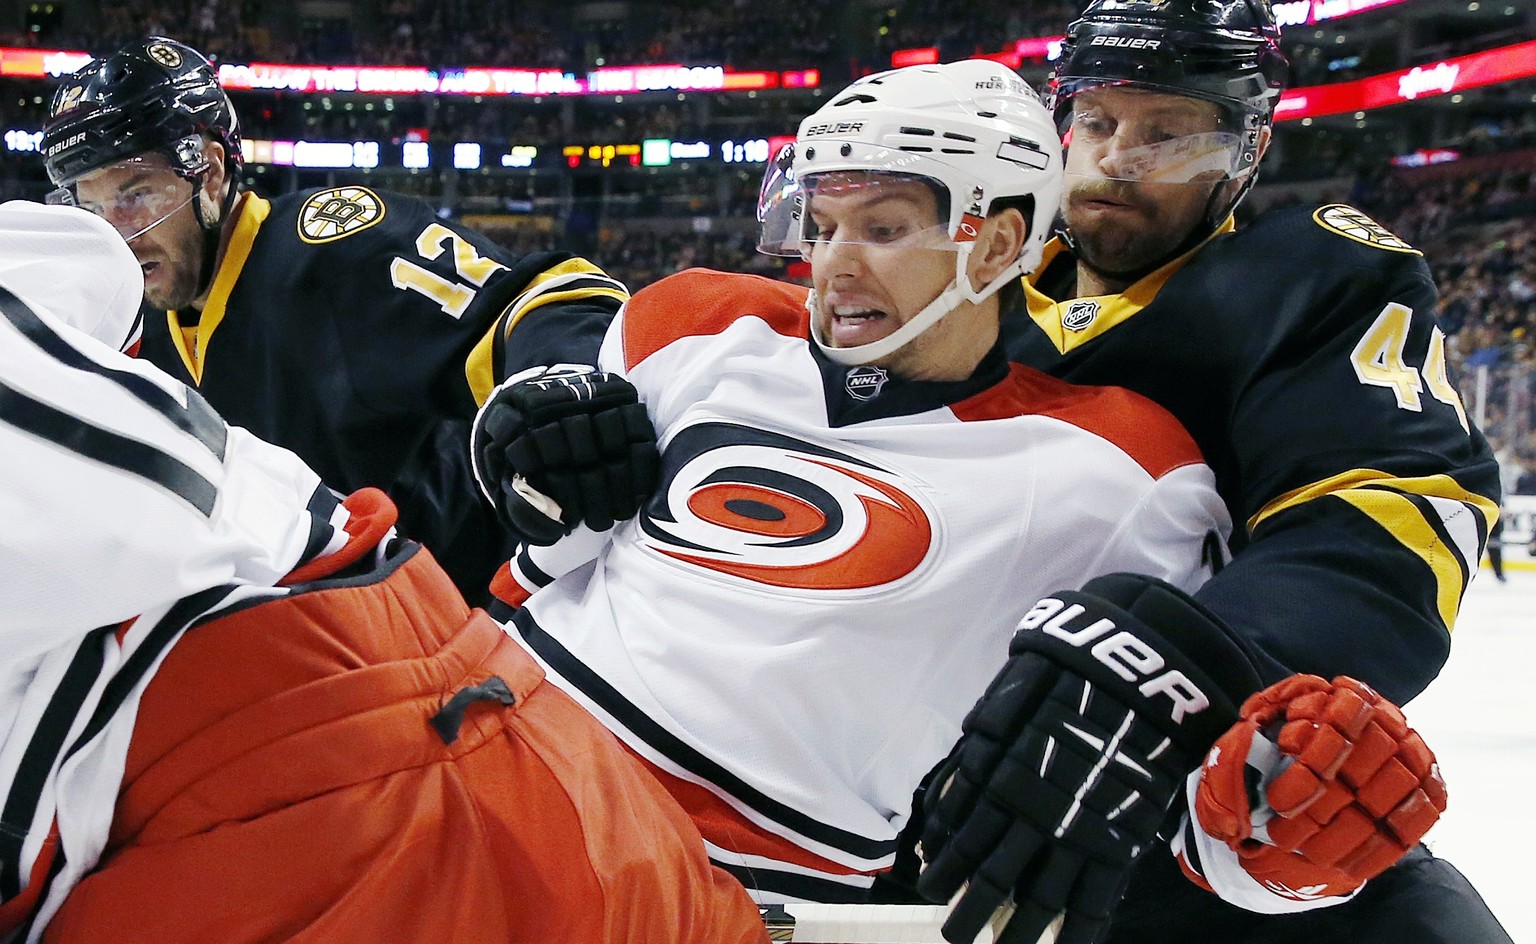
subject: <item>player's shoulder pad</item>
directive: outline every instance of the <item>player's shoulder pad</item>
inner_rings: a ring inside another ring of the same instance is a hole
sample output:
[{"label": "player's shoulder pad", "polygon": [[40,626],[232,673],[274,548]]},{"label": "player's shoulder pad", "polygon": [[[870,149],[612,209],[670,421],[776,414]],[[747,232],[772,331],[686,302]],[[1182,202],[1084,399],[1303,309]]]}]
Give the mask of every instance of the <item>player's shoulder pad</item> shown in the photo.
[{"label": "player's shoulder pad", "polygon": [[1391,252],[1414,254],[1422,256],[1422,252],[1391,232],[1362,211],[1345,204],[1335,203],[1316,208],[1311,214],[1311,220],[1325,232],[1371,248]]},{"label": "player's shoulder pad", "polygon": [[1261,259],[1272,265],[1288,262],[1327,269],[1342,263],[1360,262],[1379,265],[1394,257],[1404,260],[1423,258],[1421,252],[1358,209],[1341,203],[1317,206],[1297,205],[1273,209],[1262,213],[1234,233],[1213,242],[1212,248],[1220,246],[1239,251],[1251,259]]},{"label": "player's shoulder pad", "polygon": [[662,279],[636,292],[624,307],[623,334],[626,367],[631,368],[659,350],[684,337],[718,335],[740,319],[753,318],[761,320],[779,334],[789,337],[807,337],[808,316],[805,308],[808,290],[803,287],[754,275],[727,273],[694,267]]},{"label": "player's shoulder pad", "polygon": [[312,245],[324,244],[347,238],[379,225],[389,216],[390,208],[384,196],[368,187],[350,185],[316,190],[303,195],[296,211],[295,224],[297,235],[301,242]]},{"label": "player's shoulder pad", "polygon": [[973,421],[1028,415],[1048,417],[1076,427],[1114,444],[1155,480],[1176,469],[1205,462],[1203,455],[1190,433],[1170,411],[1145,396],[1119,386],[1079,384],[1051,376],[1026,365],[1011,363],[1007,381],[950,407],[958,419]]}]

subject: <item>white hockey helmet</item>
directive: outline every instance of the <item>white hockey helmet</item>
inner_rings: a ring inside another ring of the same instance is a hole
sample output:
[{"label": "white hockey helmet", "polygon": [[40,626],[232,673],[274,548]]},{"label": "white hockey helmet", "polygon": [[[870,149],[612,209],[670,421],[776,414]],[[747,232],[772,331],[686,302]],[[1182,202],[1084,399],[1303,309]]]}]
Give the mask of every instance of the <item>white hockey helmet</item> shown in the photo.
[{"label": "white hockey helmet", "polygon": [[[955,278],[932,302],[894,333],[871,344],[831,349],[813,328],[813,339],[834,362],[860,365],[886,356],[916,337],[963,301],[980,302],[1038,265],[1057,210],[1063,185],[1062,149],[1053,119],[1036,92],[1014,72],[996,61],[975,59],[944,64],[912,66],[860,78],[800,123],[795,143],[786,147],[769,165],[759,197],[760,252],[807,257],[815,237],[809,230],[808,202],[819,174],[859,172],[923,179],[939,196],[948,248],[956,252]],[[966,276],[967,260],[981,222],[1002,201],[1011,201],[1025,213],[1029,231],[1016,262],[978,291]]]},{"label": "white hockey helmet", "polygon": [[0,204],[0,284],[30,307],[121,351],[136,351],[143,325],[140,309],[143,290],[143,270],[122,236],[105,220],[80,208],[12,200]]}]

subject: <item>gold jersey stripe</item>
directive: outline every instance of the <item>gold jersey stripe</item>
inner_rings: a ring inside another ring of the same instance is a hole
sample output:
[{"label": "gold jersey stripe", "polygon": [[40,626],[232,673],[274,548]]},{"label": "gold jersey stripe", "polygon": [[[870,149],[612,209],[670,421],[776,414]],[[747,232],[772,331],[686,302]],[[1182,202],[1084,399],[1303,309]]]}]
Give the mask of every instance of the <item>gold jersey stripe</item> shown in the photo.
[{"label": "gold jersey stripe", "polygon": [[1250,534],[1264,520],[1282,511],[1321,497],[1333,496],[1351,504],[1387,531],[1398,543],[1424,561],[1435,576],[1437,609],[1447,631],[1452,631],[1465,587],[1464,573],[1469,577],[1477,570],[1479,560],[1464,560],[1454,544],[1446,542],[1420,509],[1407,495],[1446,499],[1470,506],[1481,514],[1489,530],[1498,517],[1498,506],[1487,497],[1468,491],[1447,474],[1410,478],[1396,478],[1376,470],[1355,469],[1279,496],[1247,522]]},{"label": "gold jersey stripe", "polygon": [[[1029,315],[1060,353],[1064,354],[1124,322],[1152,303],[1169,279],[1187,263],[1206,241],[1130,285],[1120,294],[1096,296],[1079,296],[1058,301],[1046,295],[1036,287],[1036,281],[1066,247],[1058,237],[1047,242],[1041,264],[1022,281]],[[1209,238],[1234,231],[1234,218],[1229,217]],[[1084,322],[1081,327],[1067,327],[1074,321]]]},{"label": "gold jersey stripe", "polygon": [[1371,486],[1428,497],[1443,498],[1472,505],[1483,515],[1487,526],[1490,530],[1498,517],[1498,506],[1485,496],[1467,490],[1450,476],[1443,474],[1412,478],[1399,478],[1377,470],[1354,469],[1288,492],[1271,501],[1246,523],[1250,534],[1265,520],[1282,511],[1317,498]]},{"label": "gold jersey stripe", "polygon": [[[482,405],[498,382],[495,375],[493,355],[497,336],[509,337],[513,328],[530,311],[554,302],[595,298],[613,298],[622,304],[629,299],[629,293],[622,285],[587,260],[574,258],[542,272],[530,282],[529,287],[509,304],[491,327],[476,343],[465,363],[466,380],[476,403]],[[574,282],[583,284],[561,291],[556,289]]]},{"label": "gold jersey stripe", "polygon": [[182,327],[178,311],[167,311],[167,320],[171,338],[195,383],[200,385],[205,357],[214,332],[225,315],[229,297],[247,261],[261,226],[271,212],[271,203],[253,193],[245,192],[232,211],[239,215],[219,266],[201,316],[195,327]]},{"label": "gold jersey stripe", "polygon": [[511,307],[516,307],[522,300],[540,292],[552,281],[579,274],[592,276],[608,281],[621,288],[621,284],[614,280],[596,265],[581,257],[574,257],[545,270],[531,280]]},{"label": "gold jersey stripe", "polygon": [[1425,519],[1419,508],[1404,495],[1381,489],[1364,489],[1338,493],[1338,497],[1350,503],[1388,530],[1397,541],[1424,561],[1434,574],[1436,582],[1436,606],[1442,622],[1448,632],[1453,630],[1465,584],[1463,574],[1476,573],[1477,561],[1465,562],[1467,570],[1463,571],[1463,562],[1453,546],[1445,541]]}]

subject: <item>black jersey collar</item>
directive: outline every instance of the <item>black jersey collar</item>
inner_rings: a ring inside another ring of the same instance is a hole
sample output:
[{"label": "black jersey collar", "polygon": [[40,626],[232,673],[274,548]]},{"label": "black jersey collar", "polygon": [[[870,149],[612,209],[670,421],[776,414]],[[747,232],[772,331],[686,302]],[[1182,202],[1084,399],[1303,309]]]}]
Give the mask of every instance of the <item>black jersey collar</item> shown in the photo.
[{"label": "black jersey collar", "polygon": [[922,381],[905,379],[875,367],[842,365],[832,361],[808,338],[807,344],[821,374],[829,425],[835,428],[891,417],[912,415],[953,405],[982,392],[1003,381],[1009,375],[1009,367],[1000,343],[987,352],[971,376],[963,381]]},{"label": "black jersey collar", "polygon": [[1076,297],[1076,260],[1059,237],[1051,239],[1046,245],[1041,265],[1022,281],[1029,315],[1060,353],[1064,354],[1100,335],[1137,314],[1154,300],[1167,282],[1182,269],[1209,240],[1234,231],[1234,220],[1229,217],[1214,233],[1188,251],[1138,280],[1118,294]]}]

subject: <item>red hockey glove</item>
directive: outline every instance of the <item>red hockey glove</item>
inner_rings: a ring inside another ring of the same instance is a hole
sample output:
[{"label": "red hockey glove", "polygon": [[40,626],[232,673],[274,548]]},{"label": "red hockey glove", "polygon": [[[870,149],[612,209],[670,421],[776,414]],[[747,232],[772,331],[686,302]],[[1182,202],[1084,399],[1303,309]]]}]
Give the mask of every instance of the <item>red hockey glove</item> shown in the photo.
[{"label": "red hockey glove", "polygon": [[1196,792],[1195,811],[1201,828],[1233,849],[1247,874],[1278,893],[1310,898],[1349,894],[1399,860],[1434,824],[1446,805],[1446,791],[1433,753],[1407,724],[1399,708],[1362,683],[1341,675],[1331,683],[1313,675],[1294,675],[1246,699],[1240,722],[1219,738],[1207,757]]}]

